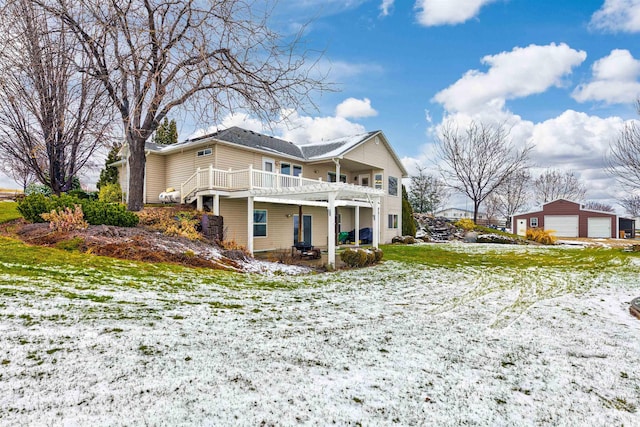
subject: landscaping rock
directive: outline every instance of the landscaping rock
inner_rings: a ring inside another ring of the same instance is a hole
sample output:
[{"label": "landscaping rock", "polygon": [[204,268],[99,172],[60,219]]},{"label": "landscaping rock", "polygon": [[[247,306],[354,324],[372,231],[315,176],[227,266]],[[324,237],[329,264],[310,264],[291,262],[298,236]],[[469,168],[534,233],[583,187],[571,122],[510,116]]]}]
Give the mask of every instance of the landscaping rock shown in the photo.
[{"label": "landscaping rock", "polygon": [[506,236],[494,234],[481,234],[477,236],[476,243],[486,243],[507,244],[517,244],[519,243],[516,239]]}]

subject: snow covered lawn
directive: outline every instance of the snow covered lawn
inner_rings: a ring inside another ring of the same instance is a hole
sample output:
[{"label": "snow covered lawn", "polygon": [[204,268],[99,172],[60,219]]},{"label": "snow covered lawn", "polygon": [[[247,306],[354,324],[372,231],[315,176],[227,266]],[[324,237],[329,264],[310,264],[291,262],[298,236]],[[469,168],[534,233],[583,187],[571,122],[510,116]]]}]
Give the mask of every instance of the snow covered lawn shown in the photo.
[{"label": "snow covered lawn", "polygon": [[[543,268],[510,266],[488,268],[472,264],[451,268],[390,260],[374,268],[305,276],[204,273],[193,270],[173,274],[163,270],[144,279],[130,274],[124,265],[122,274],[59,266],[0,262],[0,425],[327,425],[570,425],[581,426],[640,425],[640,321],[628,315],[629,302],[640,293],[637,258],[616,259],[598,269]],[[530,258],[549,249],[508,246],[458,245],[442,249],[451,257],[464,253],[482,256],[520,251]]]}]

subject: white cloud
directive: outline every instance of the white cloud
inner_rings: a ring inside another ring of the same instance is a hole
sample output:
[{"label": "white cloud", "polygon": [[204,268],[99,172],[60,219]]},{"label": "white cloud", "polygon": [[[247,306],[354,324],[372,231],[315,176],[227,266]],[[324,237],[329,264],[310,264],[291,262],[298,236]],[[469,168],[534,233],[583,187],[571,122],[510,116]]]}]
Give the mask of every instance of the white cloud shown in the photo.
[{"label": "white cloud", "polygon": [[348,98],[336,107],[336,116],[344,118],[358,118],[375,116],[378,114],[376,110],[371,107],[371,101],[367,98],[361,100],[354,98]]},{"label": "white cloud", "polygon": [[625,122],[619,117],[602,118],[571,110],[567,110],[558,117],[536,124],[532,134],[532,141],[536,145],[534,154],[536,163],[544,167],[566,167],[581,171],[592,169],[603,169],[605,165],[605,155],[611,141],[617,138]]},{"label": "white cloud", "polygon": [[640,82],[637,81],[640,76],[640,61],[635,59],[628,50],[616,49],[611,51],[610,55],[595,62],[592,67],[593,77],[591,82],[580,85],[575,89],[572,95],[574,99],[580,102],[591,101],[603,101],[609,104],[622,103],[631,103],[636,100],[640,92]]},{"label": "white cloud", "polygon": [[205,129],[198,129],[187,138],[194,138],[234,126],[258,132],[276,136],[285,140],[300,144],[314,142],[319,142],[356,134],[364,133],[366,130],[364,126],[348,119],[353,118],[368,117],[377,114],[376,110],[372,108],[370,100],[366,98],[362,100],[348,98],[337,106],[335,116],[316,117],[301,115],[297,112],[292,110],[281,110],[280,121],[269,123],[264,123],[245,113],[235,113],[225,116],[220,123]]},{"label": "white cloud", "polygon": [[394,0],[382,0],[382,2],[380,6],[381,16],[387,16],[389,15],[394,3]]},{"label": "white cloud", "polygon": [[288,116],[286,123],[281,124],[278,130],[283,139],[299,144],[304,143],[319,142],[356,134],[363,133],[366,131],[363,125],[352,122],[343,117],[334,117],[330,116],[324,117],[317,117],[301,116],[295,112]]},{"label": "white cloud", "polygon": [[426,26],[451,25],[462,23],[478,15],[482,6],[497,1],[495,0],[417,0],[414,7],[417,11],[417,19],[420,24]]},{"label": "white cloud", "polygon": [[640,0],[605,0],[604,6],[593,14],[590,24],[592,28],[608,32],[629,32],[631,33],[640,31]]},{"label": "white cloud", "polygon": [[[533,144],[534,148],[531,154],[532,174],[536,174],[549,167],[564,170],[573,170],[587,187],[587,199],[600,201],[616,206],[616,199],[624,195],[617,193],[620,187],[612,176],[605,172],[605,159],[610,142],[617,138],[625,123],[621,117],[599,117],[568,109],[557,117],[537,123],[525,120],[521,117],[507,111],[502,111],[499,116],[490,117],[482,114],[471,115],[460,113],[446,116],[443,122],[430,130],[435,133],[446,121],[456,123],[462,128],[472,120],[488,122],[492,118],[498,123],[503,123],[510,128],[510,136],[516,145]],[[423,146],[420,153],[415,157],[407,157],[401,160],[413,172],[415,163],[425,166],[433,166],[435,159],[435,144],[429,143]]]},{"label": "white cloud", "polygon": [[459,111],[473,113],[488,108],[502,110],[505,100],[519,98],[543,92],[553,86],[559,87],[563,86],[563,77],[571,72],[572,68],[582,63],[586,57],[586,52],[574,50],[564,43],[558,44],[552,43],[546,46],[532,45],[523,48],[517,47],[511,51],[483,57],[481,62],[491,68],[486,72],[475,70],[470,70],[458,81],[435,95],[434,100],[440,103],[450,112],[455,112]]}]

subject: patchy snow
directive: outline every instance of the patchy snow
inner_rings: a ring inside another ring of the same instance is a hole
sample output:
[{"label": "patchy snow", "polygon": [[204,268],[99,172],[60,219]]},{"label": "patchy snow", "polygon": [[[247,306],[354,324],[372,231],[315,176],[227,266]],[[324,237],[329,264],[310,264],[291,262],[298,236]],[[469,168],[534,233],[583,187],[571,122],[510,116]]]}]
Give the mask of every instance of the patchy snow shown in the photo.
[{"label": "patchy snow", "polygon": [[[628,314],[629,301],[640,294],[637,274],[628,267],[587,272],[531,269],[436,268],[387,262],[374,268],[308,276],[270,275],[159,275],[150,282],[140,282],[134,277],[100,277],[99,283],[90,282],[82,272],[66,270],[64,266],[34,267],[31,279],[12,275],[12,264],[0,265],[0,425],[9,425],[347,425],[535,425],[602,426],[639,424],[640,388],[638,365],[640,358],[640,322]],[[523,251],[534,255],[545,248],[535,247],[451,244],[451,251]]]},{"label": "patchy snow", "polygon": [[312,160],[335,157],[340,155],[351,149],[371,136],[373,136],[371,132],[364,133],[350,136],[335,139],[321,142],[322,143],[301,144],[300,147],[304,149],[309,147],[340,144],[338,147],[331,151],[318,155],[309,157],[308,160]]}]

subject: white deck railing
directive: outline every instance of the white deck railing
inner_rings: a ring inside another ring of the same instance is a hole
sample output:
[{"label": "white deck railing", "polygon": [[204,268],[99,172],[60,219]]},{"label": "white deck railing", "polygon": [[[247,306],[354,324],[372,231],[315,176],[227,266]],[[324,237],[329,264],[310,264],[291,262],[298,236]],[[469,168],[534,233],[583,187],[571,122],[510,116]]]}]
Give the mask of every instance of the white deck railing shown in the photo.
[{"label": "white deck railing", "polygon": [[224,170],[216,169],[211,166],[208,168],[200,168],[181,185],[181,197],[183,202],[196,193],[205,190],[217,190],[236,191],[254,189],[273,189],[296,188],[317,184],[322,181],[320,178],[316,180],[295,176],[285,175],[277,173],[256,170],[250,165],[248,169],[240,170]]}]

